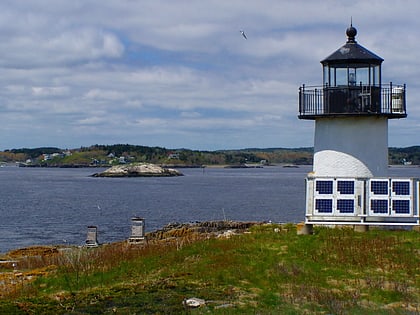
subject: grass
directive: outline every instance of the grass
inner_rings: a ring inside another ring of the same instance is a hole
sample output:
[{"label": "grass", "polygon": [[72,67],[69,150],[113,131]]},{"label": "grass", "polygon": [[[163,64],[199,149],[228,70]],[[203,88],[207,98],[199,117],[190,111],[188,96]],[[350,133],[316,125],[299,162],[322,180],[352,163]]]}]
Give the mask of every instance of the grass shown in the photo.
[{"label": "grass", "polygon": [[[15,281],[11,289],[4,291],[0,304],[0,314],[420,314],[420,241],[418,231],[400,231],[372,230],[366,233],[357,233],[350,229],[315,228],[315,235],[297,235],[294,225],[265,224],[252,227],[249,232],[227,238],[208,238],[202,234],[182,232],[180,237],[152,242],[145,246],[131,246],[121,243],[108,245],[93,249],[76,249],[59,253],[48,258],[28,260],[19,267],[28,270],[41,269],[48,265],[53,270],[42,274],[32,281]],[[183,305],[183,300],[191,297],[204,298],[206,305],[191,310]]]}]

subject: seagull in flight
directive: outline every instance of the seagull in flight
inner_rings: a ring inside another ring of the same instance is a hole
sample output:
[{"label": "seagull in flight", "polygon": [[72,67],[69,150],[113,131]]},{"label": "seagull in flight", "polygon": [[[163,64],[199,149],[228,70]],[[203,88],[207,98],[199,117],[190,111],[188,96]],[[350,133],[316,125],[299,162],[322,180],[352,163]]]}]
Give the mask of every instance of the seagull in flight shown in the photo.
[{"label": "seagull in flight", "polygon": [[247,37],[244,31],[242,30],[240,30],[240,32],[245,39],[247,39]]}]

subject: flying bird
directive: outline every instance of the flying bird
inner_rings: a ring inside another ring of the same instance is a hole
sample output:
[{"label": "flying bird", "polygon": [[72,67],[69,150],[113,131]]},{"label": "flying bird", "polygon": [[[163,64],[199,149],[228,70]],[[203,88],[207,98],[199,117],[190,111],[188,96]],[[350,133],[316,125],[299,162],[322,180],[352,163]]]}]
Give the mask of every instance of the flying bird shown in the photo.
[{"label": "flying bird", "polygon": [[242,30],[240,30],[240,32],[245,39],[247,39],[247,37],[244,31]]}]

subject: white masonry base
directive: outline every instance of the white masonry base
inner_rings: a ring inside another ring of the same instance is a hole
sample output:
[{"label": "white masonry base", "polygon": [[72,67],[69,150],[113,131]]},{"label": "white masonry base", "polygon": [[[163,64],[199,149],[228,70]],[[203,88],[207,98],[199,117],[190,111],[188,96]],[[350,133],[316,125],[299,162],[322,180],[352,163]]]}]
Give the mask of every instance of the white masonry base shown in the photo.
[{"label": "white masonry base", "polygon": [[314,156],[313,170],[314,176],[363,177],[383,177],[387,176],[388,166],[388,120],[384,117],[335,117],[333,118],[327,118],[317,119],[315,123]]}]

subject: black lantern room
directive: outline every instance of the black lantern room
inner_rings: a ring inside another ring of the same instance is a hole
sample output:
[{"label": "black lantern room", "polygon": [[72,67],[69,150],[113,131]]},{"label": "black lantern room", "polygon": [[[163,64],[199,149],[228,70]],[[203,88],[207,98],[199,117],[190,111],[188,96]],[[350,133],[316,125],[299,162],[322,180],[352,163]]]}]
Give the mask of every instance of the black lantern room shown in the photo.
[{"label": "black lantern room", "polygon": [[401,118],[406,117],[405,96],[405,85],[395,85],[391,83],[385,86],[381,84],[381,66],[383,59],[357,43],[355,39],[358,31],[352,25],[346,29],[347,43],[322,61],[323,71],[323,87],[307,87],[303,85],[299,90],[299,119],[315,119],[319,117],[342,116],[385,116],[389,118]]}]

